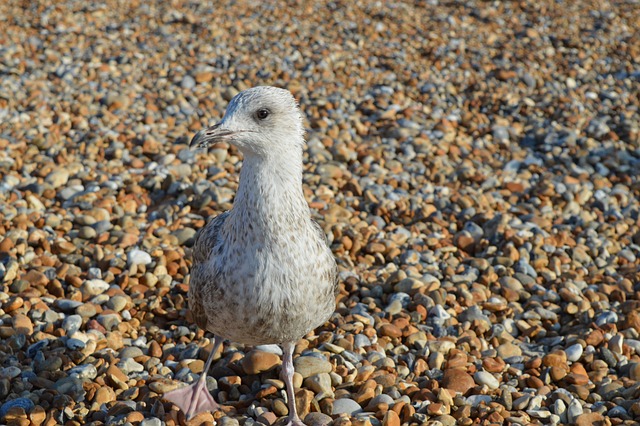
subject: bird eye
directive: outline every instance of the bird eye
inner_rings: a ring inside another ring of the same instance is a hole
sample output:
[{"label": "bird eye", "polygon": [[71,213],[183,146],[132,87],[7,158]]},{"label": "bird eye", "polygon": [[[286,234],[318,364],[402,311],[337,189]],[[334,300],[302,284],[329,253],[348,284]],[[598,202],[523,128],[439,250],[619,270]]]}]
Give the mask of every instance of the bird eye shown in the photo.
[{"label": "bird eye", "polygon": [[264,108],[261,108],[263,109],[259,109],[256,113],[256,117],[260,120],[263,120],[267,118],[269,116],[270,112],[268,109]]}]

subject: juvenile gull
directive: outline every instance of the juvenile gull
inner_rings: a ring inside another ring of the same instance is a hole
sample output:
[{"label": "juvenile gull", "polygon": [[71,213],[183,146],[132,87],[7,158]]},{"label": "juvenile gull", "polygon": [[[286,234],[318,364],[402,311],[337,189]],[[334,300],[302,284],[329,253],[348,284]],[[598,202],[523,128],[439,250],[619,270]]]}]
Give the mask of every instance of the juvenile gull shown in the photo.
[{"label": "juvenile gull", "polygon": [[164,397],[177,405],[190,417],[201,411],[215,410],[219,407],[206,388],[206,374],[221,343],[225,339],[248,345],[281,344],[283,349],[282,378],[286,385],[290,425],[302,425],[296,411],[293,383],[293,352],[295,343],[306,334],[324,323],[334,311],[337,286],[337,267],[323,231],[311,218],[309,208],[302,191],[304,132],[301,113],[290,91],[272,87],[257,87],[243,91],[232,99],[222,120],[218,124],[196,133],[190,145],[205,148],[220,141],[228,142],[238,147],[244,157],[238,189],[232,210],[215,217],[195,237],[189,294],[189,307],[198,326],[215,334],[214,346],[199,380],[190,386],[167,393]]}]

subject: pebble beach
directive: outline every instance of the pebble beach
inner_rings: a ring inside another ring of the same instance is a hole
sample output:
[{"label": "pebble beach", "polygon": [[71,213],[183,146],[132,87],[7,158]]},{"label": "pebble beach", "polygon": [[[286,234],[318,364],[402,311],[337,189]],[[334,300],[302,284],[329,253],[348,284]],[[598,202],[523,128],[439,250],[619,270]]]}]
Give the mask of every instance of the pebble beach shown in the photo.
[{"label": "pebble beach", "polygon": [[161,395],[199,378],[214,343],[190,318],[187,298],[193,238],[208,219],[231,208],[243,159],[236,148],[221,143],[207,152],[188,149],[192,134],[220,119],[231,97],[254,85],[287,87],[298,100],[307,122],[304,191],[313,215],[325,230],[340,270],[340,290],[331,320],[297,343],[294,357],[297,412],[308,426],[493,425],[635,425],[640,420],[640,1],[526,1],[288,2],[286,9],[255,1],[217,2],[184,1],[24,2],[9,0],[0,3],[0,425],[226,426],[283,425],[288,413],[278,346],[247,347],[226,341],[209,372],[208,387],[223,410],[188,419]]}]

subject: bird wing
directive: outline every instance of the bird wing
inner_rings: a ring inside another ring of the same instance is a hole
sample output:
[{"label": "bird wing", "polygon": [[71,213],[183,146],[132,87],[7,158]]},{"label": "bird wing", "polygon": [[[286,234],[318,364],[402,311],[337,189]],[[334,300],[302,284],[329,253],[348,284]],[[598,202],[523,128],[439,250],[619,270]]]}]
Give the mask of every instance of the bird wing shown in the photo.
[{"label": "bird wing", "polygon": [[312,222],[319,238],[318,240],[322,246],[320,250],[325,252],[331,261],[322,263],[326,265],[326,270],[322,272],[327,282],[333,283],[331,288],[334,297],[338,295],[339,291],[338,272],[338,268],[334,257],[329,247],[330,247],[327,236],[321,226],[316,222],[312,220]]},{"label": "bird wing", "polygon": [[210,258],[215,247],[219,244],[220,235],[220,230],[228,216],[228,212],[224,212],[213,219],[202,228],[198,232],[195,237],[192,253],[193,265],[192,263],[189,292],[189,307],[191,311],[194,322],[201,328],[207,330],[207,317],[205,309],[202,303],[204,299],[203,294],[205,287],[216,276],[208,270],[208,265],[204,265]]}]

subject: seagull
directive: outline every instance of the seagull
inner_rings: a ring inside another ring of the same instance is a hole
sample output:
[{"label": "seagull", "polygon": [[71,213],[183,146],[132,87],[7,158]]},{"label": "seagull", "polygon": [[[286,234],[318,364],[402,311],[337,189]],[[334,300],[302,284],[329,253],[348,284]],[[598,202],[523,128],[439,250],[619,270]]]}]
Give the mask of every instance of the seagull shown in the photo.
[{"label": "seagull", "polygon": [[190,147],[205,148],[220,142],[227,142],[237,147],[244,156],[237,193],[232,209],[213,218],[196,236],[192,252],[193,261],[188,296],[189,307],[196,324],[214,335],[214,345],[199,379],[191,385],[166,393],[164,398],[174,403],[190,418],[200,412],[220,409],[206,387],[206,375],[220,346],[225,339],[247,345],[280,344],[283,351],[281,377],[285,383],[289,410],[288,425],[303,426],[296,410],[293,377],[294,373],[293,356],[295,343],[308,333],[327,321],[334,311],[337,288],[337,266],[322,228],[312,219],[302,188],[304,133],[302,115],[293,95],[286,89],[264,86],[242,91],[231,100],[220,123],[197,132],[190,143]]}]

